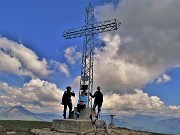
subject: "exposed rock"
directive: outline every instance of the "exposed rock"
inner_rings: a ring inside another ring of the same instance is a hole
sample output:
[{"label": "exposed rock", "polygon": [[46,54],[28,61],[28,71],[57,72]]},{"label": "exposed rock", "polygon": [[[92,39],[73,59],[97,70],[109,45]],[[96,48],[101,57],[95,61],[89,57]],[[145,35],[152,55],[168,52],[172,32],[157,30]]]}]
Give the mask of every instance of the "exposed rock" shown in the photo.
[{"label": "exposed rock", "polygon": [[15,135],[17,133],[14,131],[10,131],[12,132],[7,132],[7,135]]},{"label": "exposed rock", "polygon": [[50,131],[52,130],[48,128],[45,128],[41,129],[32,129],[31,132],[32,133],[36,135],[54,135],[55,131]]}]

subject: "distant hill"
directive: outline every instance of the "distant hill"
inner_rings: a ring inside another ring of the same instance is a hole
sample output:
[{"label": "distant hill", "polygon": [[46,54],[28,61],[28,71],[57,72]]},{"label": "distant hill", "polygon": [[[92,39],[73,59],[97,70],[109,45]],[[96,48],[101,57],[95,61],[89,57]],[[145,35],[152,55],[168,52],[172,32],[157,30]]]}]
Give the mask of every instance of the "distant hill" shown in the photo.
[{"label": "distant hill", "polygon": [[30,115],[28,116],[33,115],[35,114],[27,110],[21,106],[15,106],[11,108],[5,112],[6,115],[11,116],[18,116],[16,117],[24,115]]},{"label": "distant hill", "polygon": [[[170,134],[180,135],[180,118],[176,118],[165,116],[156,116],[148,115],[136,114],[132,116],[122,116],[124,115],[119,116],[115,116],[114,118],[114,122],[117,127],[122,127],[134,130],[148,131],[161,133]],[[107,121],[108,125],[109,124],[111,120],[110,121],[110,116],[106,115],[102,115],[102,119]]]},{"label": "distant hill", "polygon": [[160,128],[161,131],[167,131],[168,128],[168,132],[171,133],[176,134],[180,134],[180,118],[171,118],[173,119],[168,119],[160,121],[156,123],[155,122],[156,127]]},{"label": "distant hill", "polygon": [[35,113],[31,112],[23,107],[21,106],[15,106],[13,107],[3,107],[5,108],[1,107],[0,110],[0,119],[5,120],[28,120],[43,121],[52,121],[53,119],[62,118],[62,116],[55,114],[38,113]]}]

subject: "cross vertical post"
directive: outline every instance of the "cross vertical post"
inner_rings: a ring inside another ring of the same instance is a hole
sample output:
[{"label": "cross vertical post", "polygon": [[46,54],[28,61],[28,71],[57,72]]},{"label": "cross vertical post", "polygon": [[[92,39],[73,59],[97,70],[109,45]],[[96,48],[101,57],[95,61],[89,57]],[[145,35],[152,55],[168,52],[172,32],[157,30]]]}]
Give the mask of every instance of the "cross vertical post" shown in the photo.
[{"label": "cross vertical post", "polygon": [[[90,34],[85,36],[84,41],[83,50],[82,61],[81,74],[80,83],[80,87],[82,87],[82,85],[88,85],[88,93],[93,91],[93,60],[94,44],[94,36],[93,29],[88,29],[89,25],[90,26],[93,27],[94,23],[94,10],[91,4],[89,2],[89,6],[86,8],[85,21],[85,28],[89,30],[89,32]],[[89,93],[88,95],[88,108],[90,105],[89,105],[90,100]],[[91,103],[91,107],[92,107],[92,101]]]}]

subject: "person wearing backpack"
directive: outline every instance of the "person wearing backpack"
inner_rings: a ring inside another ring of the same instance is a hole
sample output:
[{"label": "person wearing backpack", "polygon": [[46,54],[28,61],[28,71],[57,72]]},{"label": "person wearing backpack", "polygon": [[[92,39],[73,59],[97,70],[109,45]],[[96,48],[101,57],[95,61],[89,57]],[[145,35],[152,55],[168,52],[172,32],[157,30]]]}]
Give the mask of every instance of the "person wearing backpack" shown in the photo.
[{"label": "person wearing backpack", "polygon": [[67,89],[64,93],[62,99],[62,103],[60,104],[64,105],[64,109],[63,114],[65,120],[66,118],[66,111],[68,105],[69,111],[69,117],[68,118],[72,117],[71,116],[72,110],[72,103],[71,96],[75,97],[75,93],[72,91],[70,86],[67,86],[66,89]]},{"label": "person wearing backpack", "polygon": [[101,87],[99,86],[98,85],[97,90],[94,94],[93,96],[91,92],[90,95],[92,98],[96,98],[94,100],[93,109],[94,113],[97,105],[98,107],[98,112],[96,116],[97,120],[99,115],[99,114],[101,110],[101,108],[103,101],[103,95],[100,91]]}]

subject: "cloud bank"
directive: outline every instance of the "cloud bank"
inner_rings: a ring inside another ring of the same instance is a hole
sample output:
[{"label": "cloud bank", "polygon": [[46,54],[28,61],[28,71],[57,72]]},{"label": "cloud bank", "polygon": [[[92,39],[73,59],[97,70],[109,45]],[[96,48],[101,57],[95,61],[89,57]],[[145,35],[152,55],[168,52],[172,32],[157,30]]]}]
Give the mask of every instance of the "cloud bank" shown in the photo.
[{"label": "cloud bank", "polygon": [[105,98],[103,106],[104,112],[109,112],[119,114],[131,115],[134,114],[139,114],[158,115],[173,116],[180,117],[180,106],[165,106],[164,102],[158,97],[156,96],[149,96],[146,92],[145,94],[142,90],[136,89],[134,94],[122,94],[124,95],[117,94],[113,93],[115,94],[110,93],[105,95],[104,100]]},{"label": "cloud bank", "polygon": [[152,82],[159,76],[165,73],[167,69],[175,67],[180,67],[180,61],[179,63],[180,55],[180,44],[179,46],[180,40],[179,36],[180,34],[180,18],[179,14],[180,10],[180,2],[175,0],[170,1],[168,0],[161,1],[153,0],[149,1],[135,0],[123,0],[119,1],[117,5],[111,3],[100,6],[95,9],[97,21],[102,21],[111,19],[115,18],[122,22],[122,24],[117,31],[110,32],[101,34],[99,38],[106,44],[95,51],[94,70],[94,79],[95,85],[101,85],[104,89],[105,92],[112,91],[118,93],[134,93],[135,88],[141,88],[148,83]]},{"label": "cloud bank", "polygon": [[49,75],[50,74],[50,70],[49,72],[48,67],[46,59],[44,58],[41,60],[39,60],[39,57],[30,49],[21,44],[19,44],[4,37],[0,37],[0,71],[3,71],[13,73],[22,76],[40,77]]},{"label": "cloud bank", "polygon": [[63,91],[58,88],[57,87],[55,84],[45,81],[38,79],[31,79],[29,83],[25,83],[21,89],[21,87],[9,86],[7,83],[3,82],[0,83],[0,87],[1,93],[3,92],[0,97],[1,102],[0,103],[1,106],[9,106],[22,105],[27,108],[34,111],[38,111],[40,112],[47,111],[51,112],[56,111],[58,111],[62,110],[61,100],[62,94],[63,96]]}]

